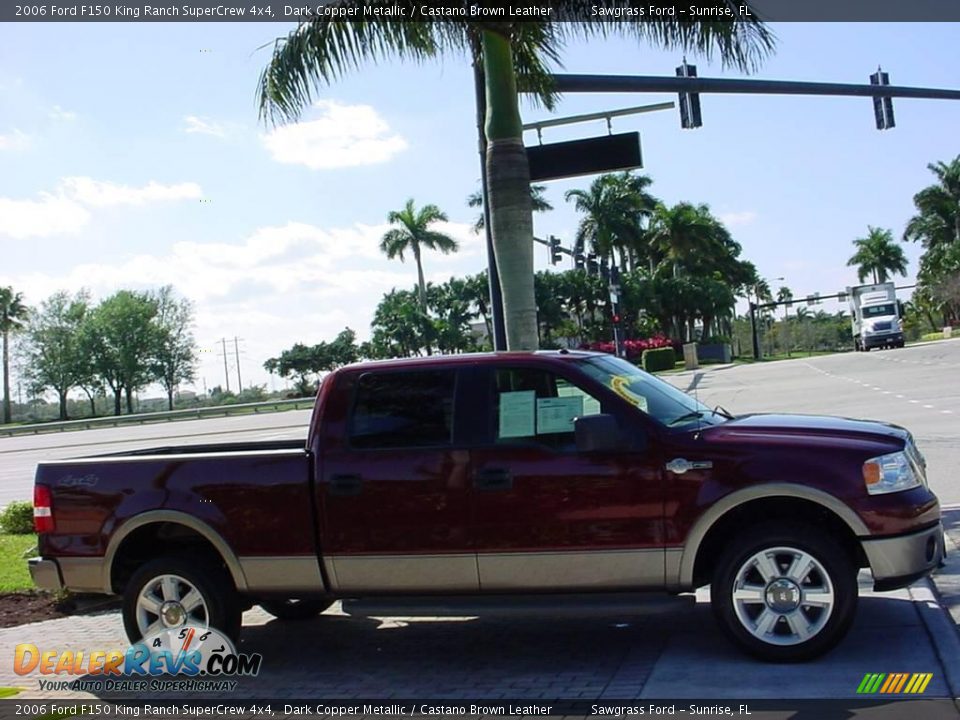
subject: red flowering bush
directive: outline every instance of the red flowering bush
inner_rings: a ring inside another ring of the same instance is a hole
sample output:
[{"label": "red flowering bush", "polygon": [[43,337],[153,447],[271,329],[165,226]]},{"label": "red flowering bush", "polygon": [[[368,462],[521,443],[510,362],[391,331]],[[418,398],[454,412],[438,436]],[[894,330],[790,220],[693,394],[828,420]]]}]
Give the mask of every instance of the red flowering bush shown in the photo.
[{"label": "red flowering bush", "polygon": [[[623,343],[627,359],[632,361],[640,359],[644,350],[675,346],[679,344],[662,335],[657,335],[649,338],[625,340]],[[611,342],[594,342],[581,344],[580,349],[596,351],[612,354],[616,353],[615,343]]]}]

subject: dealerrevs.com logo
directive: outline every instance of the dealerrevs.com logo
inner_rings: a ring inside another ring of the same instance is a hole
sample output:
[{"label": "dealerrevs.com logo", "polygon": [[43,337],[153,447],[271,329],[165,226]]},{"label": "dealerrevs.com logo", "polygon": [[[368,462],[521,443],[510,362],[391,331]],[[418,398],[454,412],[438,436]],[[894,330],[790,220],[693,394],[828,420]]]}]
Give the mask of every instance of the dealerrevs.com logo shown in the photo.
[{"label": "dealerrevs.com logo", "polygon": [[[40,690],[65,690],[130,692],[135,691],[232,691],[238,682],[229,678],[240,676],[257,676],[262,663],[262,654],[237,653],[231,641],[215,629],[193,626],[184,626],[162,630],[125,649],[82,651],[42,649],[31,643],[17,644],[14,654],[14,671],[21,676],[37,673],[44,677],[39,680]],[[48,676],[83,676],[70,680],[55,680]]]}]

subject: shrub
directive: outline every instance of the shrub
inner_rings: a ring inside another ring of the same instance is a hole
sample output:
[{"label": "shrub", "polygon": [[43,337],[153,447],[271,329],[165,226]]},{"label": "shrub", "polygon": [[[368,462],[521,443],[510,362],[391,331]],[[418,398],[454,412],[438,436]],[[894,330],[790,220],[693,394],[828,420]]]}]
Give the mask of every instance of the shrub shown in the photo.
[{"label": "shrub", "polygon": [[33,506],[31,502],[25,501],[13,501],[0,514],[0,530],[7,534],[28,534],[33,533],[34,529],[33,518]]},{"label": "shrub", "polygon": [[[626,359],[632,361],[639,359],[645,350],[672,347],[673,341],[661,335],[657,335],[649,338],[639,339],[630,339],[623,341],[623,346],[625,351]],[[585,349],[602,352],[610,354],[615,354],[616,350],[613,342],[593,342],[581,344],[580,349]]]},{"label": "shrub", "polygon": [[663,347],[661,348],[644,350],[641,357],[642,368],[648,372],[656,372],[662,370],[671,369],[675,366],[676,360],[676,353],[672,347]]}]

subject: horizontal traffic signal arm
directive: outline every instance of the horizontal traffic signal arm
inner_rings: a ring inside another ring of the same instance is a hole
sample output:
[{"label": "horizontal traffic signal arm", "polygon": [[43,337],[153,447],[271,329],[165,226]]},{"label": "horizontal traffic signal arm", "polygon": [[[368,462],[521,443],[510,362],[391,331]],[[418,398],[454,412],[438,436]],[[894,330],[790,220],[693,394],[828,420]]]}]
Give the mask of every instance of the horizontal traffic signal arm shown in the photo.
[{"label": "horizontal traffic signal arm", "polygon": [[755,94],[858,96],[960,100],[960,90],[936,88],[922,88],[886,85],[826,83],[818,82],[663,76],[554,74],[554,90],[564,93],[587,92],[677,92],[700,93]]}]

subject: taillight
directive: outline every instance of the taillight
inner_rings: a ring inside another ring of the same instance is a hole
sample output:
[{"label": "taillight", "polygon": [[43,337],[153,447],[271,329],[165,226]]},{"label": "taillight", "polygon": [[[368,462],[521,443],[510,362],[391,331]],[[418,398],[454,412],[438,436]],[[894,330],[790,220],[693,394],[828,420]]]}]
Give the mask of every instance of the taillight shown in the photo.
[{"label": "taillight", "polygon": [[52,498],[50,490],[47,486],[39,485],[34,486],[34,497],[33,502],[34,528],[36,533],[49,533],[53,532],[55,528],[52,510]]}]

